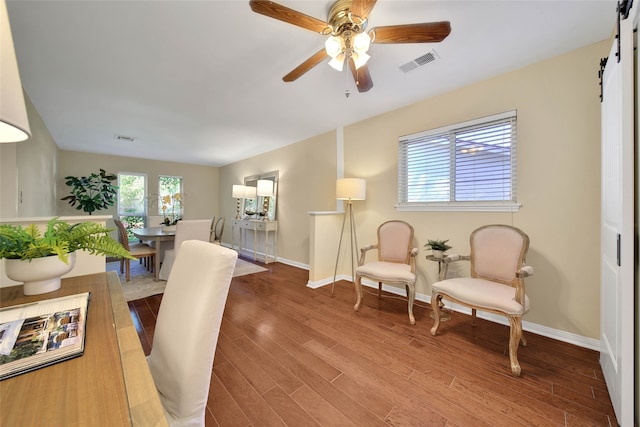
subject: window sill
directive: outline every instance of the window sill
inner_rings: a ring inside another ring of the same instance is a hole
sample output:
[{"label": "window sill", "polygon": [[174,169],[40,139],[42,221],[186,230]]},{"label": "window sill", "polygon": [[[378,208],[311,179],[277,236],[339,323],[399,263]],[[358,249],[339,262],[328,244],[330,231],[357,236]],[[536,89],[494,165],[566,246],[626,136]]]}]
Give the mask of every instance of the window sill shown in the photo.
[{"label": "window sill", "polygon": [[515,202],[502,202],[498,203],[482,202],[443,202],[441,203],[417,203],[401,204],[395,205],[396,211],[403,212],[412,212],[416,211],[433,212],[518,212],[523,203]]}]

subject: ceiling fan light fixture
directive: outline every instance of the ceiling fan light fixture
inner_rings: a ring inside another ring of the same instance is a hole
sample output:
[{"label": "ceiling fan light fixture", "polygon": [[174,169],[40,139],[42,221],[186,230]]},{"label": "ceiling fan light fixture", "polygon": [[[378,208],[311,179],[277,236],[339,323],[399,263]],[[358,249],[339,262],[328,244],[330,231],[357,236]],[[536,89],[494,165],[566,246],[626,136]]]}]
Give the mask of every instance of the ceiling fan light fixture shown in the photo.
[{"label": "ceiling fan light fixture", "polygon": [[340,53],[334,57],[329,61],[329,65],[336,70],[340,72],[342,71],[344,66],[345,55],[344,53]]},{"label": "ceiling fan light fixture", "polygon": [[325,51],[330,57],[334,58],[338,55],[344,51],[345,46],[342,37],[330,36],[325,42]]},{"label": "ceiling fan light fixture", "polygon": [[351,55],[353,61],[355,66],[356,70],[365,65],[370,58],[370,57],[371,56],[364,52],[360,53],[354,51]]},{"label": "ceiling fan light fixture", "polygon": [[363,32],[356,35],[353,39],[353,49],[360,54],[365,53],[369,50],[371,40],[368,34]]}]

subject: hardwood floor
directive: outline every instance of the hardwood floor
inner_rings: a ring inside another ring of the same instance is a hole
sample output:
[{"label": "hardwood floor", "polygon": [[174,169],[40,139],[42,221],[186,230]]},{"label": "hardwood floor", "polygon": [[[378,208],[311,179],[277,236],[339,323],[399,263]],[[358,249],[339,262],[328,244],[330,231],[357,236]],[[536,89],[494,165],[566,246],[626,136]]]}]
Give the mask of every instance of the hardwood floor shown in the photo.
[{"label": "hardwood floor", "polygon": [[[275,262],[266,266],[270,271],[234,278],[231,285],[215,358],[206,421],[207,426],[462,426],[616,426],[615,417],[599,364],[597,352],[525,332],[529,346],[520,348],[519,357],[523,374],[519,379],[510,374],[508,347],[508,327],[479,319],[477,328],[471,327],[469,316],[454,312],[451,320],[441,326],[438,336],[432,337],[429,331],[432,325],[431,310],[422,303],[414,308],[416,326],[409,326],[406,300],[381,298],[366,292],[360,312],[354,312],[355,293],[351,282],[337,282],[334,298],[329,285],[316,290],[307,289],[308,271]],[[156,316],[162,295],[128,303],[145,353],[150,351]]]}]

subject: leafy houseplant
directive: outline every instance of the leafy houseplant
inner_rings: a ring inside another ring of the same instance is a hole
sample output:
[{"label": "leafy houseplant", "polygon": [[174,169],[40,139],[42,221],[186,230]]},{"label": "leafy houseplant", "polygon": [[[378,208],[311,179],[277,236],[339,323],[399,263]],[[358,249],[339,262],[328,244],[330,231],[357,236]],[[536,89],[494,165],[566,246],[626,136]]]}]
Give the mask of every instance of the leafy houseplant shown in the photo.
[{"label": "leafy houseplant", "polygon": [[36,225],[32,224],[25,227],[13,225],[0,225],[0,258],[5,258],[5,273],[10,279],[24,283],[23,290],[25,295],[34,295],[54,291],[60,288],[61,282],[61,277],[75,266],[76,250],[85,250],[92,254],[107,255],[123,258],[134,259],[126,249],[118,242],[112,239],[109,234],[111,230],[99,224],[92,222],[85,222],[72,225],[53,217],[48,223],[46,230],[43,234]]},{"label": "leafy houseplant", "polygon": [[134,259],[122,245],[110,237],[110,230],[97,223],[91,222],[84,222],[71,225],[55,218],[48,221],[46,232],[42,233],[36,225],[32,224],[25,227],[13,225],[0,225],[0,258],[27,260],[55,255],[63,262],[68,263],[68,255],[78,250],[85,250],[92,254],[104,255]]},{"label": "leafy houseplant", "polygon": [[118,187],[111,183],[117,179],[116,174],[108,173],[103,169],[98,173],[93,173],[87,177],[81,177],[65,176],[66,181],[65,184],[72,187],[71,194],[60,199],[65,200],[72,206],[77,206],[75,210],[82,210],[90,215],[97,210],[106,209],[110,206],[114,205]]},{"label": "leafy houseplant", "polygon": [[441,258],[445,252],[453,247],[447,244],[449,240],[439,240],[428,240],[427,244],[423,245],[425,249],[431,249],[433,252],[433,256],[437,258]]}]

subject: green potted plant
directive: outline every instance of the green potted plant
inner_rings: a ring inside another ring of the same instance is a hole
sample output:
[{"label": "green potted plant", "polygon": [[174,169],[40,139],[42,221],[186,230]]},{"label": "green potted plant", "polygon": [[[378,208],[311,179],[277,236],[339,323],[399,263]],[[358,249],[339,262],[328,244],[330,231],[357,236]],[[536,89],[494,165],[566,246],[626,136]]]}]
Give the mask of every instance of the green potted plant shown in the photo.
[{"label": "green potted plant", "polygon": [[449,240],[439,240],[435,239],[433,240],[429,240],[424,246],[425,249],[431,249],[434,257],[438,259],[442,258],[447,251],[453,247],[447,244]]},{"label": "green potted plant", "polygon": [[72,187],[70,195],[61,198],[61,200],[66,200],[72,207],[77,205],[76,210],[82,210],[90,215],[96,210],[107,209],[114,204],[118,187],[111,183],[117,179],[116,174],[108,173],[103,169],[98,173],[93,173],[88,176],[79,177],[69,176],[65,177],[66,185]]},{"label": "green potted plant", "polygon": [[54,217],[48,221],[46,230],[42,233],[36,225],[32,224],[25,227],[7,224],[0,225],[0,258],[5,258],[5,274],[12,280],[24,282],[24,295],[32,295],[54,291],[60,288],[60,278],[75,266],[76,250],[84,250],[92,254],[105,255],[121,258],[134,259],[130,254],[121,244],[110,237],[111,230],[95,222],[83,222],[71,225]]}]

